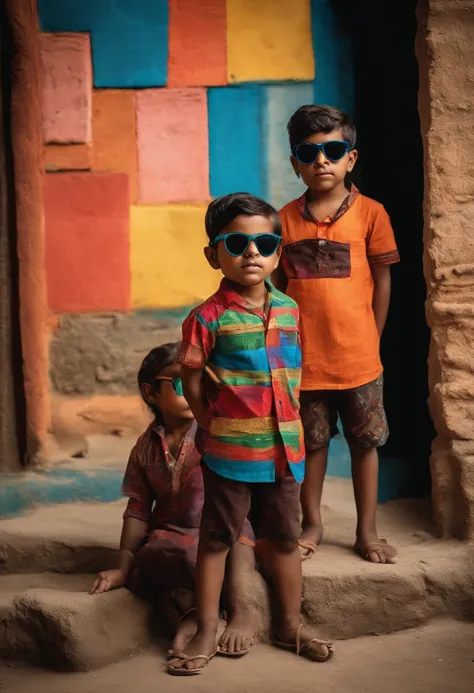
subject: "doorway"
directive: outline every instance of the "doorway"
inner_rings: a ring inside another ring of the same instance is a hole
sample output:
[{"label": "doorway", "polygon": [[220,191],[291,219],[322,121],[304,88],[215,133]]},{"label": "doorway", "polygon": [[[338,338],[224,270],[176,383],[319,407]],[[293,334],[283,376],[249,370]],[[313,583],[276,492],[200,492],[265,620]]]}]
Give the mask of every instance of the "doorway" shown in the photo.
[{"label": "doorway", "polygon": [[418,66],[415,55],[416,15],[416,0],[362,0],[356,3],[339,0],[333,0],[336,12],[352,40],[355,81],[355,117],[358,135],[359,160],[354,175],[354,181],[364,194],[377,200],[383,204],[391,218],[401,259],[400,263],[392,268],[392,299],[387,323],[382,340],[381,351],[385,372],[385,404],[391,432],[388,444],[381,450],[379,497],[380,502],[400,497],[422,497],[430,494],[430,478],[429,459],[434,430],[428,411],[428,372],[427,363],[430,335],[425,316],[425,285],[423,273],[423,156],[418,107]]}]

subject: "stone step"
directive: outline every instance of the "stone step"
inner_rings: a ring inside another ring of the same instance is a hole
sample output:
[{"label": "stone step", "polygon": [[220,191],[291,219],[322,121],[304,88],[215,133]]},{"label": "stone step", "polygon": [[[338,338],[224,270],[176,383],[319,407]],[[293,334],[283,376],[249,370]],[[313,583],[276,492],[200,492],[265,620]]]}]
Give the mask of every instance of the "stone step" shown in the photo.
[{"label": "stone step", "polygon": [[[0,521],[0,574],[1,612],[11,615],[2,619],[2,650],[17,658],[21,655],[29,661],[72,669],[93,668],[121,658],[150,639],[149,608],[123,589],[91,599],[86,593],[94,572],[115,566],[122,515],[126,503],[122,501],[105,504],[73,504],[41,508],[23,517]],[[417,503],[394,503],[380,507],[379,522],[383,535],[394,541],[400,552],[395,565],[374,565],[361,560],[351,550],[355,521],[350,488],[333,484],[328,481],[324,513],[326,529],[324,542],[314,557],[304,563],[304,593],[302,607],[304,617],[321,635],[336,639],[346,639],[372,633],[381,634],[416,626],[439,616],[449,615],[464,619],[474,619],[474,548],[462,543],[442,541],[434,538],[425,507]],[[269,614],[265,586],[258,575],[249,587],[249,601],[259,604],[263,622],[261,638],[268,637]],[[16,625],[10,638],[5,633],[12,619]]]},{"label": "stone step", "polygon": [[0,658],[20,661],[64,671],[82,671],[95,669],[134,654],[151,641],[150,607],[124,589],[117,590],[97,596],[90,596],[87,592],[91,584],[91,576],[87,574],[65,575],[44,573],[0,577]]}]

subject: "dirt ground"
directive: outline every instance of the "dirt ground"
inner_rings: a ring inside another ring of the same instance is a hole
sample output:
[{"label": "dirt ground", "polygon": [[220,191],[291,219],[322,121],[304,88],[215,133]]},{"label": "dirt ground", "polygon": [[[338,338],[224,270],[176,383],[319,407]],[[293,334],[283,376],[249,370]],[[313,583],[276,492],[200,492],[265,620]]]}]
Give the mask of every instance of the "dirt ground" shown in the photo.
[{"label": "dirt ground", "polygon": [[277,693],[316,693],[340,693],[346,691],[353,693],[467,693],[474,691],[474,624],[451,621],[438,621],[420,629],[405,631],[387,636],[367,637],[337,643],[337,656],[328,664],[316,664],[265,645],[258,645],[242,660],[215,658],[202,675],[183,679],[168,676],[164,670],[162,652],[150,649],[129,660],[97,671],[80,674],[59,674],[34,669],[0,668],[0,689],[8,693],[97,693],[150,693],[155,690],[166,693],[187,689],[192,693],[245,693],[253,691]]}]

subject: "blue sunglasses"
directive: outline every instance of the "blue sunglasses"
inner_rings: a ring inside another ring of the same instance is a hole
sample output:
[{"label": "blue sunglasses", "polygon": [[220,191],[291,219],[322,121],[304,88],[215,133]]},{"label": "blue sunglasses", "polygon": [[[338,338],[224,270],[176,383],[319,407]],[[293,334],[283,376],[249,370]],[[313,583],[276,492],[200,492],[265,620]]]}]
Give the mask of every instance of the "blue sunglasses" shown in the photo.
[{"label": "blue sunglasses", "polygon": [[305,142],[298,144],[293,147],[293,154],[300,163],[307,165],[313,164],[318,157],[321,151],[325,158],[334,162],[341,160],[351,149],[351,145],[348,141],[333,140],[320,144]]},{"label": "blue sunglasses", "polygon": [[223,240],[226,251],[233,257],[239,257],[245,254],[251,242],[254,242],[260,255],[264,257],[268,257],[275,253],[281,241],[281,237],[275,234],[268,234],[268,233],[248,235],[244,233],[236,232],[219,235],[212,241],[211,246],[215,246],[219,241]]},{"label": "blue sunglasses", "polygon": [[166,376],[158,376],[153,380],[158,381],[164,381],[171,382],[174,390],[177,395],[184,396],[184,393],[181,378],[173,378]]}]

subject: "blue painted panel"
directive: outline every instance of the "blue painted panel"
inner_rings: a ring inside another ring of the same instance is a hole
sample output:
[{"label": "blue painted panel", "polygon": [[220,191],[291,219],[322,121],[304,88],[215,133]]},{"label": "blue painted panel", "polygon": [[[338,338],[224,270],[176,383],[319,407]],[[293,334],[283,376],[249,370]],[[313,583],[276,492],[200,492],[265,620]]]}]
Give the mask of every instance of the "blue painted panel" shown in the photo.
[{"label": "blue painted panel", "polygon": [[167,81],[168,35],[168,0],[38,0],[38,5],[41,28],[46,31],[91,31],[93,62],[94,86],[100,88],[136,88],[165,86]]},{"label": "blue painted panel", "polygon": [[40,27],[42,31],[51,32],[74,32],[89,31],[91,28],[91,21],[94,14],[92,10],[96,3],[100,3],[100,0],[37,0],[38,11]]},{"label": "blue painted panel", "polygon": [[[168,0],[106,0],[107,11],[101,11],[94,19],[92,30],[92,43],[94,78],[94,85],[99,88],[126,88],[157,87],[167,85],[168,33]],[[104,0],[97,4],[101,7]]]},{"label": "blue painted panel", "polygon": [[288,120],[300,106],[313,103],[314,95],[314,87],[312,81],[307,83],[282,85],[269,85],[264,89],[265,99],[265,127],[266,137],[262,144],[266,141],[267,152],[266,159],[267,165],[266,169],[267,181],[266,186],[270,202],[279,209],[286,203],[302,194],[306,188],[303,182],[296,177],[290,162],[290,150],[287,129]]},{"label": "blue painted panel", "polygon": [[350,39],[338,23],[331,0],[312,0],[311,5],[313,46],[315,56],[316,70],[314,97],[315,103],[335,106],[354,116],[354,80],[352,46]]},{"label": "blue painted panel", "polygon": [[264,150],[264,140],[262,136],[263,100],[262,88],[257,86],[213,88],[208,90],[210,173],[210,188],[212,197],[218,197],[229,193],[245,191],[265,198],[266,190],[264,173],[266,165]]}]

